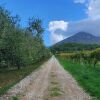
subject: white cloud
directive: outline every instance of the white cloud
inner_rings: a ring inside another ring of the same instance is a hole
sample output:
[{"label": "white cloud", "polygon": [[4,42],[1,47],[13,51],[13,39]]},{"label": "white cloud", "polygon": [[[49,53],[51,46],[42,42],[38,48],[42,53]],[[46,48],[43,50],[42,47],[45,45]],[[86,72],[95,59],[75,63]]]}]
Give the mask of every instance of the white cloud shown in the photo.
[{"label": "white cloud", "polygon": [[87,9],[86,12],[88,15],[88,17],[92,18],[96,18],[100,17],[100,0],[74,0],[74,3],[80,3],[85,4]]},{"label": "white cloud", "polygon": [[51,33],[51,39],[53,43],[55,43],[64,39],[65,37],[63,34],[63,32],[67,31],[68,23],[64,21],[51,21],[49,24],[49,30]]},{"label": "white cloud", "polygon": [[[50,36],[53,44],[58,42],[64,39],[77,33],[81,31],[87,32],[92,34],[96,36],[100,36],[100,18],[96,19],[92,20],[94,19],[87,19],[75,22],[68,22],[70,23],[68,24],[67,24],[67,28],[64,32],[61,27],[61,29],[58,28],[54,29],[54,32],[53,30],[49,32],[51,33]],[[69,23],[67,22],[65,22],[63,23]],[[50,27],[49,28],[50,30]]]},{"label": "white cloud", "polygon": [[86,6],[87,8],[86,12],[88,16],[86,17],[88,18],[79,21],[73,22],[57,21],[51,21],[49,24],[49,30],[51,33],[51,39],[53,43],[55,43],[64,39],[65,38],[75,34],[78,32],[82,31],[90,33],[97,36],[100,36],[100,0],[87,0],[87,1],[87,5],[85,2],[86,2],[86,0],[73,0],[77,3],[83,3],[88,6]]},{"label": "white cloud", "polygon": [[[96,19],[87,19],[75,22],[70,22],[68,26],[68,28],[66,32],[66,37],[73,35],[78,32],[82,31],[90,33],[96,36],[100,36],[100,18]],[[64,32],[63,36],[65,34]]]},{"label": "white cloud", "polygon": [[62,33],[60,34],[55,33],[51,33],[51,36],[52,44],[56,43],[64,39],[65,37]]},{"label": "white cloud", "polygon": [[87,9],[87,13],[89,17],[94,19],[95,18],[99,18],[100,16],[100,0],[89,0],[88,8]]},{"label": "white cloud", "polygon": [[56,29],[60,29],[64,31],[67,29],[67,24],[69,23],[62,21],[51,21],[49,24],[49,30],[51,31],[55,31]]},{"label": "white cloud", "polygon": [[75,3],[85,3],[86,0],[74,0]]}]

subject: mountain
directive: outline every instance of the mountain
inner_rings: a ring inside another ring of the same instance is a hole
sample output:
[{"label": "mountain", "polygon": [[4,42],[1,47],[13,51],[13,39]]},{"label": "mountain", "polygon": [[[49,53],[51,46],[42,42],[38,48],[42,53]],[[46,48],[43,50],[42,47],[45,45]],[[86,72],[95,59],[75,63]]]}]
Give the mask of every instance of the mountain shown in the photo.
[{"label": "mountain", "polygon": [[84,32],[80,32],[72,36],[61,41],[56,44],[59,45],[57,44],[67,43],[76,43],[89,44],[100,44],[100,37],[95,36],[89,33]]}]

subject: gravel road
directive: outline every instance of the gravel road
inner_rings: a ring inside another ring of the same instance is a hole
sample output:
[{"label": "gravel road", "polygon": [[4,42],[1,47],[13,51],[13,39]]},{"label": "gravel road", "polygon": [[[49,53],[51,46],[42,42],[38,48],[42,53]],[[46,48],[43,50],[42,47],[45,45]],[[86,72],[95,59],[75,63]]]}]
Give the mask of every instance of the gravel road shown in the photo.
[{"label": "gravel road", "polygon": [[91,100],[91,97],[81,88],[80,87],[72,76],[66,71],[63,68],[59,63],[57,59],[53,56],[49,59],[49,61],[45,63],[37,70],[32,73],[28,76],[22,80],[8,91],[6,94],[1,97],[0,96],[0,100],[13,100],[12,98],[15,96],[19,98],[18,100]]}]

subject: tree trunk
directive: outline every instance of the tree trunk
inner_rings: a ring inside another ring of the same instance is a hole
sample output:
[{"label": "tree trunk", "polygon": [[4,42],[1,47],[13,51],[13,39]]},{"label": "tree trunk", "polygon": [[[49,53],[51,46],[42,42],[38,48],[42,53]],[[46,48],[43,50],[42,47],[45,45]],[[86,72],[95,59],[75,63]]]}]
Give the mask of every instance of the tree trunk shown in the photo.
[{"label": "tree trunk", "polygon": [[94,63],[94,69],[95,69],[97,62],[97,60],[95,60]]},{"label": "tree trunk", "polygon": [[17,69],[18,67],[18,70],[20,70],[20,66],[18,65]]}]

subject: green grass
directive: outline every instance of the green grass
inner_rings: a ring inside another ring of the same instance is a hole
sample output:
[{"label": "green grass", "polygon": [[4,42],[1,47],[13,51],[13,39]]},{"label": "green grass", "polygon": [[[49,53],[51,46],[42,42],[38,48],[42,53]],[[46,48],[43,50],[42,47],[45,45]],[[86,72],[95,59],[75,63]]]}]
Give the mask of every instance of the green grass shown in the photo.
[{"label": "green grass", "polygon": [[60,96],[61,94],[60,88],[56,87],[52,87],[50,90],[51,93],[50,96]]},{"label": "green grass", "polygon": [[99,70],[100,66],[96,68],[99,68],[97,69],[92,68],[94,67],[88,66],[88,67],[84,65],[82,65],[78,63],[74,63],[71,61],[69,61],[65,59],[58,57],[58,59],[61,64],[65,69],[65,70],[69,71],[72,75],[77,81],[81,87],[83,87],[85,91],[89,93],[94,99],[92,100],[100,100],[100,68]]},{"label": "green grass", "polygon": [[5,70],[5,72],[2,68],[2,71],[0,68],[0,95],[2,95],[8,91],[8,89],[9,89],[17,83],[22,79],[28,75],[36,69],[47,60],[44,60],[38,63],[34,64],[31,66],[24,67],[19,70],[15,69],[16,70]]},{"label": "green grass", "polygon": [[50,97],[51,96],[55,97],[56,96],[60,96],[62,94],[58,91],[51,91]]},{"label": "green grass", "polygon": [[49,90],[51,91],[60,91],[60,88],[58,87],[54,87]]},{"label": "green grass", "polygon": [[19,100],[17,96],[15,96],[14,95],[13,100]]}]

